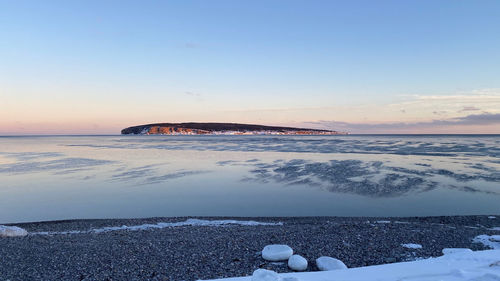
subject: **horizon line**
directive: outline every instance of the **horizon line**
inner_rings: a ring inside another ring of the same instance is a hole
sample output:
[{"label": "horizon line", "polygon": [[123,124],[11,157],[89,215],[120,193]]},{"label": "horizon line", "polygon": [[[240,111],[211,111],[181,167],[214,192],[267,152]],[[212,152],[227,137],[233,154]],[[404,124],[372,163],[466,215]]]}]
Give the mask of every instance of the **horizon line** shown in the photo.
[{"label": "horizon line", "polygon": [[[327,136],[343,136],[364,135],[395,135],[393,136],[402,135],[407,135],[422,136],[429,135],[427,136],[436,135],[462,135],[479,136],[477,135],[486,136],[500,136],[500,133],[346,133],[348,134],[330,135]],[[59,136],[147,136],[140,134],[123,134],[120,133],[116,134],[0,134],[0,137],[26,137]],[[211,135],[178,135],[158,134],[146,135],[149,136],[213,136]],[[278,135],[281,136],[325,136],[327,135]],[[239,135],[221,135],[224,136],[241,136]],[[268,136],[266,135],[250,135],[253,136]],[[212,135],[215,136],[221,136],[219,135]],[[247,135],[241,135],[244,136],[249,136]],[[276,136],[275,134],[271,136]]]}]

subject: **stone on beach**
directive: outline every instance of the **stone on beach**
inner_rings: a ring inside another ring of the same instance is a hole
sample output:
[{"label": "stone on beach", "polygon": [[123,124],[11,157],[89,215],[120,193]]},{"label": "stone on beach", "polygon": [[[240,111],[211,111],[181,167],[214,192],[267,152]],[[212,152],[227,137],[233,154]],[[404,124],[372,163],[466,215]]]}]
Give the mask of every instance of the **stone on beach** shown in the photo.
[{"label": "stone on beach", "polygon": [[258,269],[254,271],[251,278],[251,281],[279,281],[280,279],[277,273],[273,271],[264,269]]},{"label": "stone on beach", "polygon": [[27,231],[21,228],[14,226],[6,226],[0,225],[0,237],[16,237],[25,236],[29,233]]},{"label": "stone on beach", "polygon": [[293,270],[298,271],[303,271],[307,269],[308,263],[306,259],[299,255],[293,255],[289,258],[288,263],[288,267]]},{"label": "stone on beach", "polygon": [[319,270],[324,271],[336,270],[347,269],[347,266],[341,261],[331,257],[323,256],[316,259],[316,264]]},{"label": "stone on beach", "polygon": [[273,245],[269,245],[265,246],[262,252],[262,256],[264,260],[271,261],[279,261],[288,260],[293,254],[293,249],[286,245],[274,244]]}]

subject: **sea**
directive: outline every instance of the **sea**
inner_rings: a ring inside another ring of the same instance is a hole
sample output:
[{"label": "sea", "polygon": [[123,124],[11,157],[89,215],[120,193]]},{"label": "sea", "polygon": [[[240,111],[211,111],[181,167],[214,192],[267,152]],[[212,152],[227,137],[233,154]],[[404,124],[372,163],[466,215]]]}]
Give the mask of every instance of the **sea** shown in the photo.
[{"label": "sea", "polygon": [[500,135],[352,135],[318,136],[221,136],[110,135],[106,136],[0,136],[0,223],[79,219],[199,216],[256,217],[267,216],[427,216],[500,214]]}]

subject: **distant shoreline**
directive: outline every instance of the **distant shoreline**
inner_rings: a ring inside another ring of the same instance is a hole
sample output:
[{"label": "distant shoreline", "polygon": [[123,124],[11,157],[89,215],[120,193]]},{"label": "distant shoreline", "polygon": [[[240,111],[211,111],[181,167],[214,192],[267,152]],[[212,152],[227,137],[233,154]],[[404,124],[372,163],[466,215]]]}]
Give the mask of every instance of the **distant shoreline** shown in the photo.
[{"label": "distant shoreline", "polygon": [[[441,137],[452,136],[477,137],[499,137],[500,134],[364,134],[350,133],[343,135],[342,134],[336,135],[311,135],[314,136],[334,136],[345,137],[368,136],[399,136],[403,137],[407,136],[416,137],[436,136]],[[117,133],[118,134],[8,134],[0,135],[0,137],[6,138],[11,137],[86,137],[108,137],[131,136],[143,136],[139,135],[129,134],[125,135]],[[216,136],[214,135],[200,135],[203,136]],[[174,135],[162,135],[165,136],[176,136]],[[189,135],[192,136],[201,136],[199,135]],[[250,135],[253,136],[260,136],[258,135]],[[188,135],[182,135],[185,136],[190,136]],[[231,135],[234,136],[239,136],[237,135]],[[280,135],[283,136],[288,136],[286,135]],[[296,136],[301,136],[299,135],[293,135]]]},{"label": "distant shoreline", "polygon": [[396,220],[402,220],[406,219],[415,220],[423,219],[428,220],[439,220],[451,218],[477,218],[493,216],[498,217],[498,224],[500,224],[500,214],[485,214],[483,215],[450,215],[416,216],[372,216],[324,216],[172,216],[125,218],[86,218],[82,219],[78,218],[33,221],[11,222],[0,222],[0,225],[11,225],[32,227],[30,226],[75,224],[80,225],[84,225],[88,223],[92,225],[104,225],[110,222],[114,225],[117,224],[146,222],[147,223],[159,221],[173,221],[192,218],[198,219],[217,220],[224,220],[228,219],[235,220],[259,220],[263,221],[282,220],[297,220],[318,219],[322,219],[369,220],[383,220],[387,219]]},{"label": "distant shoreline", "polygon": [[121,134],[160,135],[345,135],[349,133],[330,130],[320,129],[302,128],[260,125],[251,124],[229,123],[207,123],[189,122],[187,123],[157,123],[134,126],[121,130]]}]

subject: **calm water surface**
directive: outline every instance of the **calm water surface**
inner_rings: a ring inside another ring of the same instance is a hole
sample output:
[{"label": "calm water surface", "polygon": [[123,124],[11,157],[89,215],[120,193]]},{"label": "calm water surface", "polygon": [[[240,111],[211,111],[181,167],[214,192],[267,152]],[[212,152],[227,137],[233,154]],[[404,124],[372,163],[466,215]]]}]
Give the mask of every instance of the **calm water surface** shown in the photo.
[{"label": "calm water surface", "polygon": [[167,216],[407,216],[476,214],[500,214],[500,136],[392,136],[347,136],[82,136],[0,137],[0,223],[81,218],[117,218]]}]

